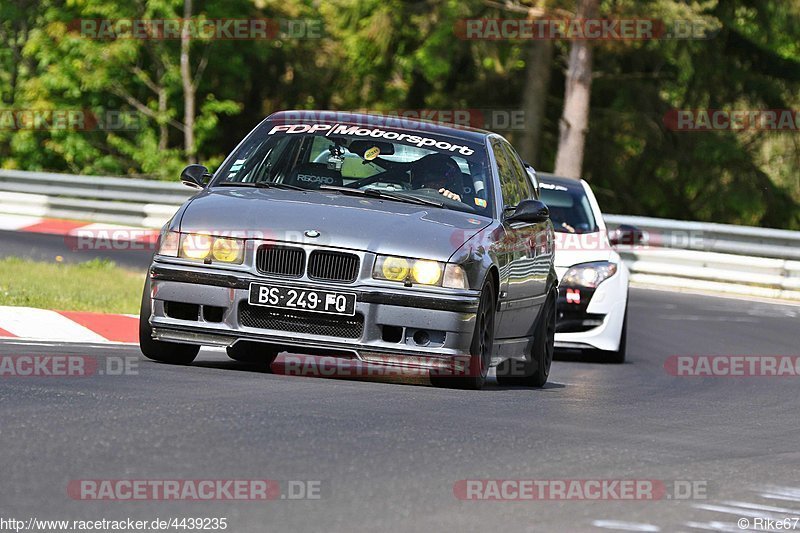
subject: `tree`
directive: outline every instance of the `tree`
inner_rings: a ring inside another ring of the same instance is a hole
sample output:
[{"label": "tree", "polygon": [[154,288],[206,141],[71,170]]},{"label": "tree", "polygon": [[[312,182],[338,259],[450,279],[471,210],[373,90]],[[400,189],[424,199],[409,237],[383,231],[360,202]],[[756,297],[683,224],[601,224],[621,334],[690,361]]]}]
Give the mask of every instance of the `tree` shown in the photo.
[{"label": "tree", "polygon": [[[563,112],[559,124],[559,139],[554,172],[562,176],[577,178],[581,177],[585,146],[585,141],[588,128],[592,77],[592,42],[584,39],[572,41],[566,77]],[[576,19],[592,19],[597,17],[600,0],[577,0]]]}]

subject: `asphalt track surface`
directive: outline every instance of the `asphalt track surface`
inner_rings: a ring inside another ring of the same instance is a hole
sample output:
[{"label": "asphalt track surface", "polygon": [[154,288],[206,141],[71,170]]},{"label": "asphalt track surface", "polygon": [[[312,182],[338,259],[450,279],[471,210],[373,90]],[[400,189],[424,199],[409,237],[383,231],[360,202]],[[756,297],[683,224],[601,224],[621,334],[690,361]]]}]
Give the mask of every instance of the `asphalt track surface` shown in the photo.
[{"label": "asphalt track surface", "polygon": [[145,249],[147,245],[139,244],[113,243],[109,241],[102,241],[98,243],[98,249],[81,249],[77,244],[76,240],[65,236],[40,233],[7,231],[0,231],[0,258],[11,257],[18,257],[48,262],[62,261],[68,263],[76,263],[88,261],[94,259],[108,259],[126,268],[144,271],[148,267],[153,251]]},{"label": "asphalt track surface", "polygon": [[[231,532],[298,531],[737,531],[738,518],[800,518],[798,377],[675,377],[663,368],[669,355],[798,354],[800,307],[637,289],[632,289],[627,364],[616,366],[569,354],[554,363],[550,382],[544,389],[504,388],[492,383],[483,391],[448,390],[390,379],[362,381],[274,375],[257,366],[229,361],[223,352],[203,350],[193,366],[177,367],[140,359],[136,346],[53,345],[7,341],[0,343],[0,356],[56,354],[86,355],[97,359],[102,369],[109,360],[123,359],[136,366],[126,374],[83,377],[0,377],[0,518],[87,519],[226,517]],[[320,499],[255,501],[83,501],[68,497],[68,482],[83,479],[268,479],[281,481],[281,493],[288,496],[288,481],[320,481]],[[463,501],[454,496],[454,484],[461,479],[512,479],[550,480],[656,480],[671,488],[678,479],[706,489],[686,500],[628,501]]]}]

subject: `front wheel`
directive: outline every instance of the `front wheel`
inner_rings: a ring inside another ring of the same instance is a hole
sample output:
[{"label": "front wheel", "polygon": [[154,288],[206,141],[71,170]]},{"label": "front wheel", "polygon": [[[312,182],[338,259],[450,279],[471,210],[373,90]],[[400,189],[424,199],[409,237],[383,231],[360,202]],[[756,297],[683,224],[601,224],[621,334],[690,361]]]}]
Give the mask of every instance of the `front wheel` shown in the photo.
[{"label": "front wheel", "polygon": [[149,321],[151,314],[150,280],[148,275],[144,288],[141,302],[139,326],[139,343],[142,354],[150,359],[165,363],[185,365],[192,363],[198,354],[200,347],[196,345],[173,343],[154,340],[152,334],[152,329]]},{"label": "front wheel", "polygon": [[491,355],[494,343],[495,311],[496,302],[494,286],[489,279],[484,284],[482,291],[479,305],[475,320],[475,327],[471,344],[469,366],[466,377],[453,375],[430,375],[432,385],[475,390],[482,389],[491,363]]}]

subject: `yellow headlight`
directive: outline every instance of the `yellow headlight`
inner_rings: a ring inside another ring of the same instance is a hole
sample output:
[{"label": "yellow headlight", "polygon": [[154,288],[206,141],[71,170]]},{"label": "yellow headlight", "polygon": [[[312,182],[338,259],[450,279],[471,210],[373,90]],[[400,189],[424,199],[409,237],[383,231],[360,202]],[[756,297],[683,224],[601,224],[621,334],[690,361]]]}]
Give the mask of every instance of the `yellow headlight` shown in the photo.
[{"label": "yellow headlight", "polygon": [[409,271],[409,265],[406,259],[395,257],[386,257],[383,261],[381,272],[386,279],[393,281],[403,281],[407,278]]},{"label": "yellow headlight", "polygon": [[213,239],[213,236],[202,234],[183,234],[181,238],[180,257],[197,260],[202,260],[206,259],[211,251]]},{"label": "yellow headlight", "polygon": [[412,278],[418,283],[429,285],[436,285],[440,280],[442,268],[440,263],[433,261],[423,260],[419,260],[414,263],[412,270]]},{"label": "yellow headlight", "polygon": [[242,259],[241,255],[242,247],[240,243],[237,239],[223,238],[217,238],[214,242],[212,252],[212,258],[216,261],[231,263],[239,263]]}]

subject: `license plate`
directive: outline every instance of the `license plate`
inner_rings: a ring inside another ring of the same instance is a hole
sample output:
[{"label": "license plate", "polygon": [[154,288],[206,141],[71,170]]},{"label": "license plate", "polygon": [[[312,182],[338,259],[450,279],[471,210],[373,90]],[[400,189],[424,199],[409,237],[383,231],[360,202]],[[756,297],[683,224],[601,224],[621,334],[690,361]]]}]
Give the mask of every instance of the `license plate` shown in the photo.
[{"label": "license plate", "polygon": [[277,308],[297,310],[320,313],[355,316],[356,294],[321,290],[291,288],[257,283],[251,283],[249,291],[249,304]]}]

